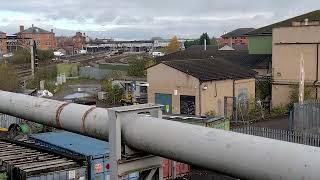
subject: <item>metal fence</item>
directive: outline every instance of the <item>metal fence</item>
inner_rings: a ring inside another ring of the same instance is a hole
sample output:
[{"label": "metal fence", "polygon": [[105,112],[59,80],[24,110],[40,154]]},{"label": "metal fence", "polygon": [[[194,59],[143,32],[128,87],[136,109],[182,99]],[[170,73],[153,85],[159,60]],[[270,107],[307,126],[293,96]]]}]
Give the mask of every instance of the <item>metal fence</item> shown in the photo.
[{"label": "metal fence", "polygon": [[293,125],[294,130],[300,130],[317,133],[320,133],[320,100],[309,100],[305,101],[301,106],[298,102],[294,106]]},{"label": "metal fence", "polygon": [[320,147],[320,134],[317,134],[308,132],[296,131],[292,131],[277,129],[264,128],[258,127],[249,126],[245,127],[234,129],[232,131],[240,133],[252,135],[257,136],[284,141],[295,143],[308,145],[313,146]]},{"label": "metal fence", "polygon": [[11,126],[9,125],[15,124],[19,124],[23,122],[25,120],[16,117],[4,114],[0,114],[0,128],[5,128],[7,129]]}]

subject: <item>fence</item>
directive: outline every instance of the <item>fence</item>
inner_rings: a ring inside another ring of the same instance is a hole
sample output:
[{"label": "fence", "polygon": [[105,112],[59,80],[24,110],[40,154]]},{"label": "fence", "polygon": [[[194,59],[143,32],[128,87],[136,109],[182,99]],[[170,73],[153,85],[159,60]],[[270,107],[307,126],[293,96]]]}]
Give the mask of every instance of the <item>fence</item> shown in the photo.
[{"label": "fence", "polygon": [[293,125],[294,129],[296,130],[300,130],[317,133],[320,133],[320,100],[310,100],[306,101],[301,105],[297,103],[294,106]]},{"label": "fence", "polygon": [[10,125],[15,124],[19,124],[23,122],[25,120],[15,117],[4,114],[0,114],[0,128],[4,128],[9,129]]},{"label": "fence", "polygon": [[257,136],[284,141],[312,146],[320,147],[320,134],[310,133],[311,132],[293,131],[284,130],[276,129],[264,128],[258,127],[249,126],[245,127],[234,129],[232,131],[240,133],[252,135]]}]

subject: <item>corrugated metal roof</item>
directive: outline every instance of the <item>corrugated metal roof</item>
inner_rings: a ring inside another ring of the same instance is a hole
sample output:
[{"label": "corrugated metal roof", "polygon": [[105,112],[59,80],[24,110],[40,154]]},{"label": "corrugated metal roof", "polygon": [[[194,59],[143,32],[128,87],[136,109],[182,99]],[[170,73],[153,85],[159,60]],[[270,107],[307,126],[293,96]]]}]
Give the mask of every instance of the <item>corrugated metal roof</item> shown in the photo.
[{"label": "corrugated metal roof", "polygon": [[105,155],[109,154],[109,146],[108,142],[81,135],[65,131],[59,131],[57,132],[51,132],[31,135],[32,138],[42,141],[42,142],[57,146],[64,149],[68,150],[87,156],[92,156]]}]

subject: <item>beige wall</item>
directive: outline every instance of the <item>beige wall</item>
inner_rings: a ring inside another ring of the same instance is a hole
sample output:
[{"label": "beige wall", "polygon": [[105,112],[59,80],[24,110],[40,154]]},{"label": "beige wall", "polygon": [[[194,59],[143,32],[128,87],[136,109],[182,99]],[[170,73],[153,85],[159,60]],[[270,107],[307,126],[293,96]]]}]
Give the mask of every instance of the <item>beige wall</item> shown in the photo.
[{"label": "beige wall", "polygon": [[[199,80],[196,78],[170,67],[163,64],[159,64],[148,69],[147,72],[147,79],[149,84],[148,95],[148,103],[155,103],[155,93],[172,94],[172,113],[176,114],[180,114],[180,95],[184,95],[195,96],[196,102],[196,115],[200,115],[201,110],[201,115],[205,115],[206,112],[213,111],[218,115],[224,115],[224,97],[227,96],[233,97],[233,80],[211,81],[201,83],[201,108],[199,105]],[[248,93],[248,97],[255,97],[255,79],[248,79],[246,80],[235,80],[235,91],[237,96],[244,91]],[[174,95],[174,90],[178,90],[178,95]],[[203,87],[207,87],[206,89]]]},{"label": "beige wall", "polygon": [[[193,77],[175,69],[163,64],[159,64],[152,67],[147,70],[147,80],[149,84],[148,93],[148,103],[155,103],[155,93],[159,93],[172,94],[172,113],[176,114],[180,114],[180,95],[184,95],[195,96],[196,104],[196,114],[199,114],[199,81],[197,78]],[[178,95],[174,95],[174,90],[178,90]]]},{"label": "beige wall", "polygon": [[286,27],[274,28],[273,31],[273,43],[298,43],[296,42],[303,43],[316,43],[320,42],[320,26],[302,26],[300,27]]},{"label": "beige wall", "polygon": [[[273,46],[272,61],[273,77],[272,98],[272,102],[273,106],[283,105],[287,105],[290,100],[288,97],[290,96],[290,90],[289,85],[293,84],[297,84],[299,81],[300,64],[301,54],[304,59],[305,79],[306,84],[311,85],[316,81],[317,77],[317,70],[319,70],[319,80],[320,78],[320,61],[317,68],[317,53],[320,49],[317,48],[317,44],[311,44],[320,42],[320,26],[303,26],[301,27],[289,27],[277,28],[273,29]],[[310,43],[308,44],[302,44],[304,43]]]},{"label": "beige wall", "polygon": [[246,79],[242,80],[236,80],[235,83],[235,89],[236,97],[238,98],[240,94],[243,90],[247,91],[248,98],[250,98],[254,99],[255,97],[255,79]]},{"label": "beige wall", "polygon": [[[222,81],[214,81],[206,82],[202,83],[201,88],[202,86],[201,95],[201,114],[205,116],[206,112],[213,111],[218,115],[223,115],[224,113],[224,97],[227,96],[233,96],[233,81],[231,80],[226,80]],[[207,86],[207,90],[203,90],[203,86]]]},{"label": "beige wall", "polygon": [[290,92],[291,90],[290,85],[272,85],[272,107],[281,106],[286,106],[290,101]]}]

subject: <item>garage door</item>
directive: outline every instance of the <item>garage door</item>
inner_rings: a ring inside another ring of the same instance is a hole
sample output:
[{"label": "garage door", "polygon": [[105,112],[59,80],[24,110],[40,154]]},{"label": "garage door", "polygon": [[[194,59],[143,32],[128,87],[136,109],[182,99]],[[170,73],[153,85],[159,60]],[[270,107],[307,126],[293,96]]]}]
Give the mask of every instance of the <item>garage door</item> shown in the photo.
[{"label": "garage door", "polygon": [[166,113],[170,113],[171,115],[172,111],[172,95],[170,94],[156,93],[155,96],[155,102],[156,104],[160,104],[164,106],[163,108],[163,112]]}]

